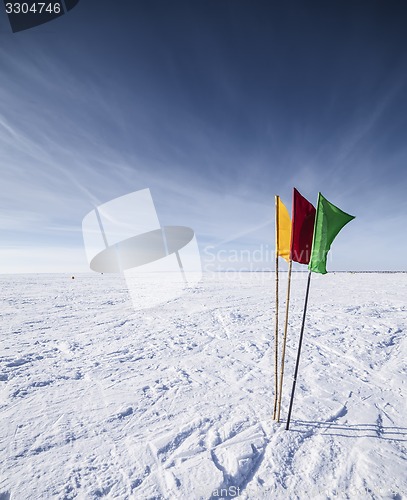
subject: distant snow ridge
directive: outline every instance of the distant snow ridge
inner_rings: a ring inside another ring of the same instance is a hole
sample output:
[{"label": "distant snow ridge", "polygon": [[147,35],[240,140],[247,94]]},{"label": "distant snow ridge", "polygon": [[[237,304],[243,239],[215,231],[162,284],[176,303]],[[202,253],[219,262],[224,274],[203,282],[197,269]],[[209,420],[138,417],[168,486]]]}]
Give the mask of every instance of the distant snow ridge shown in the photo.
[{"label": "distant snow ridge", "polygon": [[202,278],[200,255],[194,231],[190,228],[183,226],[169,226],[161,227],[149,189],[143,189],[112,200],[99,206],[85,216],[82,225],[85,248],[90,268],[94,271],[104,273],[123,273],[135,310],[144,309],[168,302],[180,296],[187,286],[194,286]]}]

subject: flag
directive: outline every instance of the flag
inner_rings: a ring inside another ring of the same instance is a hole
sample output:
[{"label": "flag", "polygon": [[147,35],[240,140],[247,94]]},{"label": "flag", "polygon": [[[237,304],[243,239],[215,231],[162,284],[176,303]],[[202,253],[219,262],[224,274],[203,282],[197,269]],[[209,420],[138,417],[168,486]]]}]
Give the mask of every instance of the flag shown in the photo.
[{"label": "flag", "polygon": [[327,274],[326,265],[327,255],[333,241],[341,229],[349,222],[355,218],[355,217],[346,213],[331,203],[319,192],[318,199],[315,226],[313,237],[312,250],[309,266],[309,270],[323,274]]},{"label": "flag", "polygon": [[316,212],[315,207],[294,188],[293,191],[292,227],[291,244],[291,259],[302,264],[308,264],[311,256],[312,241],[314,229],[315,213]]},{"label": "flag", "polygon": [[276,196],[276,250],[277,256],[282,256],[288,263],[290,259],[290,250],[291,228],[291,222],[289,214],[287,209],[281,200],[279,196]]}]

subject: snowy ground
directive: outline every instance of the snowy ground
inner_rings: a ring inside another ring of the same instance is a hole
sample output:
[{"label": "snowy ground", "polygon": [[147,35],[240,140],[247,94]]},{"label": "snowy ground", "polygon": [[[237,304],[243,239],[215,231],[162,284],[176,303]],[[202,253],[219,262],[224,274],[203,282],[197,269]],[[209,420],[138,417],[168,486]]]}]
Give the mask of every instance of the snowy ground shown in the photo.
[{"label": "snowy ground", "polygon": [[[313,275],[305,339],[290,432],[272,421],[273,395],[273,346],[274,274],[237,274],[210,275],[181,298],[149,310],[134,312],[122,279],[105,275],[78,275],[74,281],[67,275],[1,276],[0,429],[0,499],[81,498],[194,499],[225,498],[260,499],[371,498],[400,500],[407,497],[406,441],[407,274],[343,274]],[[282,416],[285,421],[301,318],[306,273],[296,273],[294,277]]]}]

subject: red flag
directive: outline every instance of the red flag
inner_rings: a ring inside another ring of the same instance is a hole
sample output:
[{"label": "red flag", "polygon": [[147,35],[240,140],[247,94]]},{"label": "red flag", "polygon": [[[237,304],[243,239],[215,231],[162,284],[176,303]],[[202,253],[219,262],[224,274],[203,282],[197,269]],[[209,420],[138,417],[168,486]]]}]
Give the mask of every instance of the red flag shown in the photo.
[{"label": "red flag", "polygon": [[294,188],[293,191],[292,227],[291,244],[291,260],[304,264],[308,264],[310,260],[314,227],[315,217],[316,212],[315,207]]}]

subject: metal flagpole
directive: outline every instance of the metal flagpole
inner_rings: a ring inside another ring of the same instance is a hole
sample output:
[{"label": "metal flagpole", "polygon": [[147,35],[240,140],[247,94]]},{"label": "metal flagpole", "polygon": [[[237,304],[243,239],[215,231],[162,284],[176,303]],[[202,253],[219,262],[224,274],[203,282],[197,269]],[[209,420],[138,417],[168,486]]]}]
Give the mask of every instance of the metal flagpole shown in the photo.
[{"label": "metal flagpole", "polygon": [[279,305],[278,298],[279,285],[278,276],[278,261],[279,239],[279,208],[278,206],[279,196],[275,195],[275,214],[276,244],[275,267],[275,392],[274,403],[273,420],[277,419],[276,418],[278,395],[278,309]]},{"label": "metal flagpole", "polygon": [[287,291],[286,300],[286,306],[285,321],[283,343],[282,350],[281,365],[280,378],[280,382],[278,398],[278,405],[277,422],[281,421],[280,420],[281,405],[282,393],[283,386],[284,368],[285,358],[286,344],[288,325],[289,306],[290,296],[291,279],[292,267],[292,261],[291,258],[289,262],[288,279]]},{"label": "metal flagpole", "polygon": [[304,331],[305,322],[310,285],[311,277],[311,271],[309,271],[308,278],[304,307],[302,324],[300,336],[295,369],[293,380],[293,383],[289,408],[286,426],[286,430],[289,430],[289,426],[290,422],[295,390],[300,358],[302,344]]}]

